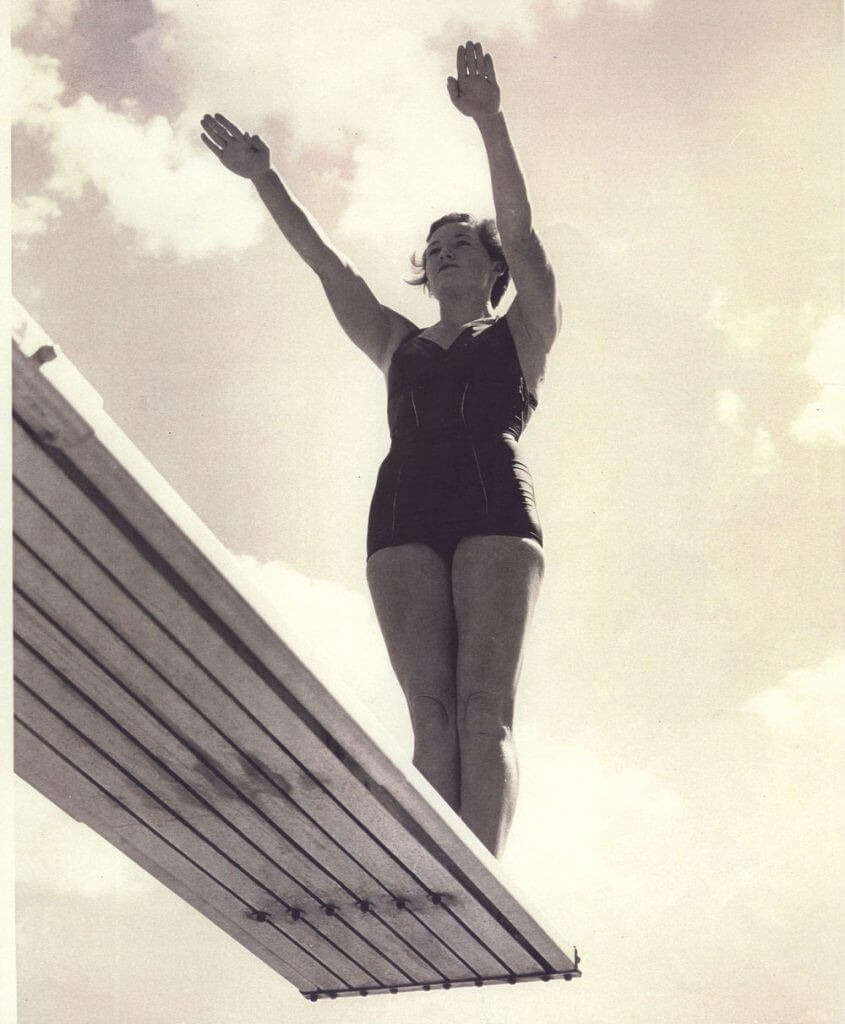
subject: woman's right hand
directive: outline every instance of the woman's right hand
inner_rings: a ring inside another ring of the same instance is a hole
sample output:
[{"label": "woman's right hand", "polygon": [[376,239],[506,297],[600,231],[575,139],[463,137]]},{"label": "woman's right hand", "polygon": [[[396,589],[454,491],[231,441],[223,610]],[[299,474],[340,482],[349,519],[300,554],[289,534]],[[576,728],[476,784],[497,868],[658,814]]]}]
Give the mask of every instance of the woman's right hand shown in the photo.
[{"label": "woman's right hand", "polygon": [[240,176],[255,180],[266,172],[270,165],[270,153],[268,147],[258,136],[242,132],[222,115],[218,113],[212,116],[207,114],[203,117],[201,123],[204,130],[201,139],[227,169]]}]

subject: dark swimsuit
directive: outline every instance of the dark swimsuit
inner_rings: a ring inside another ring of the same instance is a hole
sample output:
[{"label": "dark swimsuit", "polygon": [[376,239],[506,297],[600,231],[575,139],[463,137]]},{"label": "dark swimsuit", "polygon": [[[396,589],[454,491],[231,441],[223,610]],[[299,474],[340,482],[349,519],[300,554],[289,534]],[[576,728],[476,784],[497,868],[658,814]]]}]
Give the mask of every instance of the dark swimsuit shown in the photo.
[{"label": "dark swimsuit", "polygon": [[368,557],[381,548],[420,542],[436,550],[449,564],[459,541],[467,535],[501,535],[532,538],[542,543],[542,533],[535,506],[531,476],[521,457],[517,442],[537,402],[526,386],[514,343],[506,318],[467,326],[447,350],[416,332],[402,341],[394,353],[388,372],[388,414],[391,448],[380,468],[370,508],[367,543]]}]

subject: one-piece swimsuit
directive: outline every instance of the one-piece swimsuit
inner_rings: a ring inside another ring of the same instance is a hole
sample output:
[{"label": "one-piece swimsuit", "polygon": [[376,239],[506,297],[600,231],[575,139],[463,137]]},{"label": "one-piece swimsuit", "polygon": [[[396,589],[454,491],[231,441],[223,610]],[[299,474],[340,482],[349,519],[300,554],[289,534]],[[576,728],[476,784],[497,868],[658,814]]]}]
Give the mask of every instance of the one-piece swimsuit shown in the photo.
[{"label": "one-piece swimsuit", "polygon": [[432,548],[449,563],[461,538],[476,535],[500,535],[533,538],[542,544],[542,532],[537,513],[531,476],[519,450],[518,440],[538,402],[527,387],[508,321],[504,318],[468,325],[447,349],[416,332],[399,343],[388,370],[388,420],[392,445],[379,471],[370,509],[367,542],[368,557],[381,548],[419,542]]}]

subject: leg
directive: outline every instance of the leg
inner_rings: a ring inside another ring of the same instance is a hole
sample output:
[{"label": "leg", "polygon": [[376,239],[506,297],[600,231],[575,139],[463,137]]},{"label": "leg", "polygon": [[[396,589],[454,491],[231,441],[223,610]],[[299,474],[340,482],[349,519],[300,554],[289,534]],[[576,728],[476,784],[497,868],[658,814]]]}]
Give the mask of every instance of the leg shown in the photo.
[{"label": "leg", "polygon": [[541,582],[543,570],[543,552],[535,540],[502,536],[469,536],[460,542],[453,561],[453,594],[458,633],[457,696],[461,781],[461,818],[496,856],[501,856],[514,813],[517,789],[517,765],[512,736],[514,701],[526,633]]},{"label": "leg", "polygon": [[377,550],[367,561],[367,578],[376,613],[385,641],[390,660],[407,700],[414,734],[414,764],[453,809],[458,810],[460,786],[455,697],[455,629],[450,570],[442,557],[423,544],[406,544]]}]

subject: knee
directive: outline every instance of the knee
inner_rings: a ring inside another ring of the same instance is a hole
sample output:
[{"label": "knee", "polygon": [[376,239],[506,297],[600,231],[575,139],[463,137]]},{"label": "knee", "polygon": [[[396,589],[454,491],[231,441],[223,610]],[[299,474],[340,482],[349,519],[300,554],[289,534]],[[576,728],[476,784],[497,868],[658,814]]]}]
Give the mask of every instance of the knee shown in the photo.
[{"label": "knee", "polygon": [[460,731],[462,738],[472,741],[503,743],[511,738],[511,716],[505,707],[502,699],[485,691],[477,691],[470,694],[462,703],[460,719]]},{"label": "knee", "polygon": [[416,695],[409,699],[409,709],[415,737],[420,738],[441,740],[451,729],[450,715],[444,703],[438,698],[426,695]]}]

